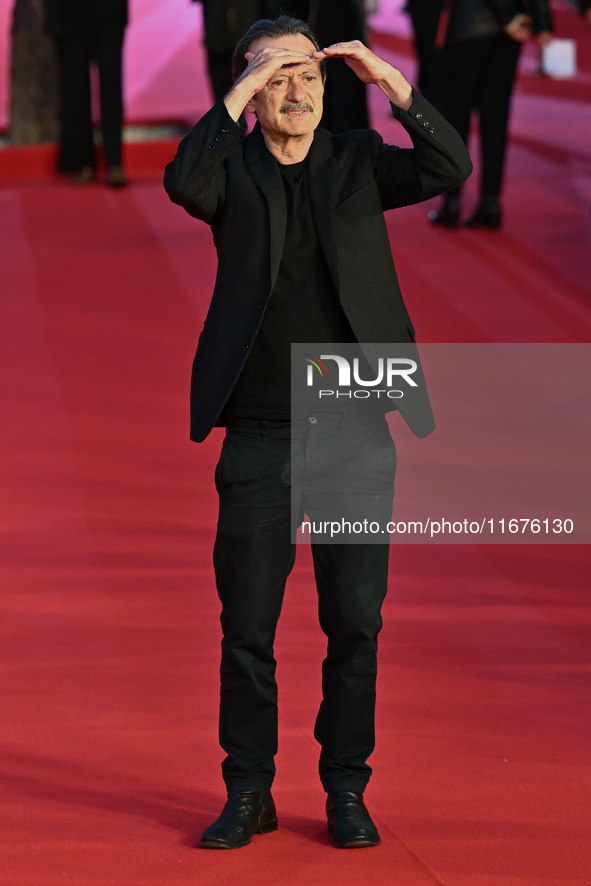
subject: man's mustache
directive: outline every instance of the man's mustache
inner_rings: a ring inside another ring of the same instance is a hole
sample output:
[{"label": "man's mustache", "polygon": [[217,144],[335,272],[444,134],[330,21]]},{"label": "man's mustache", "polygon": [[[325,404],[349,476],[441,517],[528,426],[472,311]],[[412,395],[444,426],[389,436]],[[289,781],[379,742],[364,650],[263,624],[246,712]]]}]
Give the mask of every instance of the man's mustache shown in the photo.
[{"label": "man's mustache", "polygon": [[286,102],[281,108],[281,113],[285,113],[291,111],[303,110],[307,110],[313,113],[314,109],[312,105],[308,103],[304,102],[298,103],[292,103]]}]

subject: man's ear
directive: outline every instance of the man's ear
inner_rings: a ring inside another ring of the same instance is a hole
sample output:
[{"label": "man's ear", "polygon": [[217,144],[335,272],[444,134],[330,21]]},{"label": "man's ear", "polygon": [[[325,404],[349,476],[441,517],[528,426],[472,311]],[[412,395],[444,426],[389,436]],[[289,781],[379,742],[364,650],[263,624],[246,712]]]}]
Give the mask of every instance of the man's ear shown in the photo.
[{"label": "man's ear", "polygon": [[249,111],[251,113],[255,113],[256,115],[256,101],[257,93],[255,93],[255,95],[250,99],[246,105],[245,110]]}]

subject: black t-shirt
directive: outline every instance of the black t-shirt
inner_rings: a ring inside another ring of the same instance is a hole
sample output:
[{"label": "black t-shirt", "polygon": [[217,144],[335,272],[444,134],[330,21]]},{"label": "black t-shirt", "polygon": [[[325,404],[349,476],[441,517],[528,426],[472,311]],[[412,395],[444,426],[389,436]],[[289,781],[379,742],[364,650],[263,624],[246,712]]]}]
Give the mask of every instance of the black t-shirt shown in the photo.
[{"label": "black t-shirt", "polygon": [[268,303],[262,322],[243,369],[218,422],[223,425],[241,418],[290,419],[291,363],[291,342],[354,342],[355,338],[342,308],[329,272],[313,219],[308,188],[307,159],[299,163],[287,165],[278,164],[284,185],[287,208],[287,222],[284,248],[276,284]]}]

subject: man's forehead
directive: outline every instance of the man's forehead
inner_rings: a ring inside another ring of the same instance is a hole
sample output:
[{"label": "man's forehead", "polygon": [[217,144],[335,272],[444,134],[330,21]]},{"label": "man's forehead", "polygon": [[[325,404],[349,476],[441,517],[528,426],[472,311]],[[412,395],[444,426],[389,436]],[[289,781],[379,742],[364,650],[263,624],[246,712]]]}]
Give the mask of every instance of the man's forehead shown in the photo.
[{"label": "man's forehead", "polygon": [[[248,50],[254,53],[264,48],[281,49],[292,49],[311,54],[317,49],[312,42],[302,34],[297,34],[293,35],[288,35],[278,38],[262,37],[258,38],[251,43]],[[311,60],[311,63],[320,64],[317,62]]]},{"label": "man's forehead", "polygon": [[295,68],[304,73],[307,71],[320,70],[320,63],[315,61],[311,60],[308,62],[296,62],[283,65],[281,70],[290,70]]}]

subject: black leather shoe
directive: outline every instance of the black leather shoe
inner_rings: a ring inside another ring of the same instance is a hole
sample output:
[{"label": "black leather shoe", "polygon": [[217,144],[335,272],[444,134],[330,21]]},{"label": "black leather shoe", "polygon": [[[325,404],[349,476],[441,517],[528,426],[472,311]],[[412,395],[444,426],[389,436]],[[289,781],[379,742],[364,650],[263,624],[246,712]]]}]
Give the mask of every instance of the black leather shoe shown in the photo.
[{"label": "black leather shoe", "polygon": [[357,848],[375,846],[380,844],[381,840],[377,830],[364,804],[362,793],[345,791],[328,792],[326,807],[329,831],[332,835],[333,845],[339,848]]},{"label": "black leather shoe", "polygon": [[254,834],[262,834],[271,832],[277,829],[278,825],[275,805],[270,792],[229,792],[227,801],[219,818],[204,831],[200,843],[200,848],[223,849],[240,848],[250,843]]},{"label": "black leather shoe", "polygon": [[470,216],[464,223],[467,228],[486,228],[492,230],[498,230],[501,226],[501,209],[499,201],[496,197],[487,197],[482,199],[472,216]]},{"label": "black leather shoe", "polygon": [[453,195],[445,197],[442,205],[440,209],[429,212],[428,217],[432,224],[454,229],[458,227],[460,216],[460,206],[458,197]]},{"label": "black leather shoe", "polygon": [[76,172],[73,176],[72,180],[74,185],[79,186],[85,186],[93,183],[95,179],[95,171],[93,167],[85,166]]},{"label": "black leather shoe", "polygon": [[117,188],[125,187],[128,183],[128,179],[127,175],[121,166],[117,165],[108,166],[107,175],[107,183],[110,187]]}]

